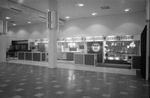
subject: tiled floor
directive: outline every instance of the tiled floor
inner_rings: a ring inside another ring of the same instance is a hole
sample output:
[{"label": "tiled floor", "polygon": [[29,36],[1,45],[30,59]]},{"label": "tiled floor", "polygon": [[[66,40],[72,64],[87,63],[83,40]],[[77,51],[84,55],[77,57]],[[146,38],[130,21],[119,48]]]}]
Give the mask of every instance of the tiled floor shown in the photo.
[{"label": "tiled floor", "polygon": [[96,72],[81,70],[71,69],[67,69],[61,68],[51,69],[47,67],[35,66],[22,64],[8,63],[0,63],[0,98],[149,98],[149,83],[146,81],[137,77],[134,75],[127,75],[112,73],[100,72]]},{"label": "tiled floor", "polygon": [[[136,75],[136,70],[134,69],[127,69],[113,68],[100,67],[96,67],[92,65],[75,64],[71,61],[67,62],[69,61],[62,61],[58,60],[57,63],[57,68],[73,69],[79,70],[90,71],[100,72],[115,73],[119,74],[132,75]],[[23,64],[32,65],[41,66],[50,67],[48,63],[49,62],[38,62],[34,61],[20,60],[11,60],[7,62],[12,63]]]}]

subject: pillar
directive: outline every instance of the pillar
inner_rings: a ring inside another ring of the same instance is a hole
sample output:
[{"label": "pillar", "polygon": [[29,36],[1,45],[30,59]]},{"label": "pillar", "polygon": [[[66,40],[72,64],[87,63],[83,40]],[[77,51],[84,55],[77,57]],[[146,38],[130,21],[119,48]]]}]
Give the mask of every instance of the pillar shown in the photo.
[{"label": "pillar", "polygon": [[146,80],[148,80],[150,78],[149,73],[149,68],[150,70],[149,66],[150,64],[149,63],[150,49],[150,40],[149,27],[150,29],[149,21],[150,17],[149,16],[149,11],[150,13],[149,7],[150,3],[149,0],[147,0],[146,3],[146,18],[147,32],[147,43],[146,47],[147,45],[146,54],[147,52],[146,57]]},{"label": "pillar", "polygon": [[2,19],[2,13],[0,13],[0,62],[6,62],[6,38],[7,26],[7,22],[6,21]]},{"label": "pillar", "polygon": [[50,68],[56,68],[57,66],[57,36],[59,28],[58,20],[59,20],[57,9],[57,0],[49,0],[49,9],[47,17],[48,15],[47,24],[47,25],[49,33],[49,38],[48,36],[49,40],[49,45],[48,56],[49,60],[48,63],[49,61],[48,66]]}]

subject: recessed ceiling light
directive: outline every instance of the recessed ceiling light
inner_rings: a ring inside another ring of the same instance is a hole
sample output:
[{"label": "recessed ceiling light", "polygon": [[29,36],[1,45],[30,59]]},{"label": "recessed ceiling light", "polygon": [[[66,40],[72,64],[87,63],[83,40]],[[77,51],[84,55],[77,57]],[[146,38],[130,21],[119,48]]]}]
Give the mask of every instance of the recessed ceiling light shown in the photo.
[{"label": "recessed ceiling light", "polygon": [[126,9],[123,11],[127,12],[131,9]]},{"label": "recessed ceiling light", "polygon": [[32,22],[27,22],[29,24]]},{"label": "recessed ceiling light", "polygon": [[67,16],[64,18],[68,19],[71,17]]},{"label": "recessed ceiling light", "polygon": [[18,0],[18,3],[22,4],[24,1],[25,0]]},{"label": "recessed ceiling light", "polygon": [[16,26],[16,24],[12,24],[15,26]]},{"label": "recessed ceiling light", "polygon": [[81,7],[85,5],[81,3],[80,3],[79,3],[76,5]]},{"label": "recessed ceiling light", "polygon": [[6,17],[6,19],[11,19],[11,17]]},{"label": "recessed ceiling light", "polygon": [[92,13],[93,16],[98,14],[96,13]]}]

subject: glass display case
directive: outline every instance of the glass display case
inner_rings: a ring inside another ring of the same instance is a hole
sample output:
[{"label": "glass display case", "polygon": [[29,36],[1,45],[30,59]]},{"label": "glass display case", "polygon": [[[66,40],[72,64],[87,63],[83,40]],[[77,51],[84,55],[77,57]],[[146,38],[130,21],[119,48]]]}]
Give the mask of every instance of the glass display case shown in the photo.
[{"label": "glass display case", "polygon": [[139,51],[140,45],[140,41],[106,41],[105,47],[104,51],[105,49],[105,56],[104,60],[105,58],[105,63],[117,63],[126,64],[130,64],[131,62],[131,57],[134,56],[138,56],[140,52]]}]

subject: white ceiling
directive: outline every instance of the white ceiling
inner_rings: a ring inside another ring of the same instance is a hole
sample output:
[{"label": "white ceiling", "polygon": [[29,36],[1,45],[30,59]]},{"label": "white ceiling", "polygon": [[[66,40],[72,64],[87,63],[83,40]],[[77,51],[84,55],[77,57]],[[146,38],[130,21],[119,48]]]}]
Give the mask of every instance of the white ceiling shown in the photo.
[{"label": "white ceiling", "polygon": [[[140,11],[145,11],[145,4],[146,0],[57,0],[58,2],[58,11],[61,19],[67,20],[65,18],[66,16],[70,16],[71,18],[69,19],[77,19],[87,17],[95,17],[90,14],[94,12],[99,13],[95,16],[108,15],[117,14],[133,12]],[[38,10],[46,13],[47,9],[49,8],[48,1],[49,0],[10,0],[17,2],[22,1],[22,4],[27,6]],[[9,12],[6,13],[6,11],[4,9],[0,8],[0,11],[5,13],[4,16],[4,17],[10,15],[12,17],[11,21],[15,21],[18,24],[22,24],[27,21],[31,21],[36,22],[38,21],[41,22],[41,19],[32,17],[28,17],[21,15],[17,15],[13,13]],[[109,6],[110,8],[111,9],[101,10],[103,9],[99,8],[103,6]],[[80,7],[76,5],[78,3],[82,3],[85,5],[82,7]],[[123,10],[127,8],[131,9],[130,10],[129,12],[126,12]],[[0,1],[4,1],[2,0],[0,0]],[[1,4],[0,6],[2,6]]]}]

